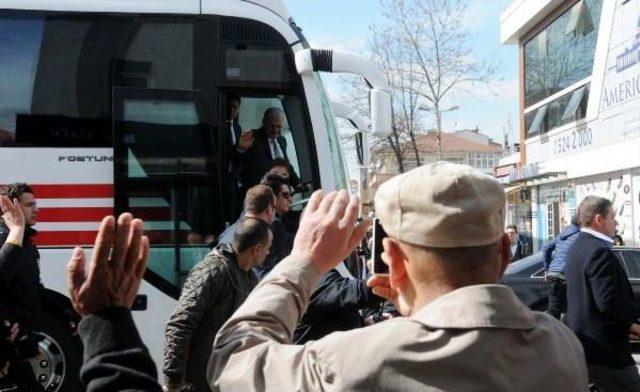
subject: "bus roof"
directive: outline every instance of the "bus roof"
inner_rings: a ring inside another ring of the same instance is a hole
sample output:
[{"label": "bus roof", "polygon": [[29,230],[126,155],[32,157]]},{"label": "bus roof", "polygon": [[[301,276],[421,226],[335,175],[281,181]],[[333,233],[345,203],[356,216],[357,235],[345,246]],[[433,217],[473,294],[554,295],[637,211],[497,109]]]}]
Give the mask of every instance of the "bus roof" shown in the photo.
[{"label": "bus roof", "polygon": [[72,11],[101,12],[120,12],[131,13],[135,12],[197,14],[203,9],[213,10],[220,9],[227,10],[242,3],[248,3],[262,7],[276,14],[286,22],[291,17],[282,0],[176,0],[94,0],[90,1],[82,0],[4,0],[0,6],[1,9],[29,10]]}]

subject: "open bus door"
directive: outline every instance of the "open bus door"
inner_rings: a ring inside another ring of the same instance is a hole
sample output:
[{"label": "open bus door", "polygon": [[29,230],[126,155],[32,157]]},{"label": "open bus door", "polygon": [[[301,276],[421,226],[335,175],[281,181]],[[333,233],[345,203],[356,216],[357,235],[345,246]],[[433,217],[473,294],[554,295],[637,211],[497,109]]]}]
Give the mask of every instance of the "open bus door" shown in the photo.
[{"label": "open bus door", "polygon": [[224,227],[214,227],[222,222],[223,205],[217,144],[206,107],[213,107],[200,91],[136,88],[115,88],[113,94],[113,118],[115,209],[117,214],[128,211],[145,221],[145,232],[151,243],[150,258],[146,278],[155,286],[172,297],[177,298],[188,271],[209,252],[211,243]]}]

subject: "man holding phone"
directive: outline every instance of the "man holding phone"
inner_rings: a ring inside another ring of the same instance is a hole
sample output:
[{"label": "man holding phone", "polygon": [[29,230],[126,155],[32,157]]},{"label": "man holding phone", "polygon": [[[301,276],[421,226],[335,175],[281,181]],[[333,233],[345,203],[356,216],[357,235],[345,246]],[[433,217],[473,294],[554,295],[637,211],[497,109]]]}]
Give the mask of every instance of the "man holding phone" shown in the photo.
[{"label": "man holding phone", "polygon": [[497,283],[509,262],[509,242],[503,232],[505,195],[502,186],[494,179],[468,166],[440,162],[420,167],[392,179],[381,186],[375,197],[376,213],[389,236],[382,241],[383,249],[382,259],[389,267],[388,275],[375,276],[368,282],[376,294],[391,300],[403,316],[367,328],[335,333],[302,346],[291,345],[292,333],[320,277],[345,258],[362,239],[367,228],[367,221],[356,225],[359,200],[343,191],[323,195],[320,190],[313,194],[303,215],[291,255],[276,266],[218,333],[209,365],[208,376],[211,387],[226,390],[347,390],[420,391],[431,388],[441,390],[489,390],[494,391],[587,390],[587,374],[582,347],[570,330],[549,315],[533,312],[518,300],[512,290]]}]

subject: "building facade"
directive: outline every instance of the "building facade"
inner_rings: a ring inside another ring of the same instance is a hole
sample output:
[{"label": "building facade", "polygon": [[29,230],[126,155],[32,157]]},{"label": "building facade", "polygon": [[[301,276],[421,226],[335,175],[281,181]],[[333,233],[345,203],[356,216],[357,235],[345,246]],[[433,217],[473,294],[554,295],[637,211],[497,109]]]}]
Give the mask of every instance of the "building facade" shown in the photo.
[{"label": "building facade", "polygon": [[501,37],[503,44],[519,45],[520,81],[520,152],[517,164],[498,167],[508,195],[515,194],[522,205],[529,206],[529,212],[508,219],[520,219],[529,214],[534,251],[556,235],[568,223],[584,196],[593,195],[606,197],[613,201],[619,233],[627,245],[640,246],[640,0],[515,0],[503,13],[501,19]]},{"label": "building facade", "polygon": [[[480,133],[478,129],[472,130],[461,130],[449,133],[444,131],[441,136],[442,150],[442,160],[455,163],[466,164],[479,169],[492,176],[495,169],[503,155],[502,145],[494,142],[486,135]],[[391,148],[386,145],[381,148],[374,150],[372,154],[372,160],[373,166],[380,175],[394,175],[400,173],[396,157]],[[420,164],[436,162],[438,158],[436,140],[437,134],[435,130],[430,130],[423,134],[416,136],[416,143]],[[403,155],[403,163],[405,172],[418,166],[418,161],[415,156],[415,151],[408,141],[402,144],[401,148]]]}]

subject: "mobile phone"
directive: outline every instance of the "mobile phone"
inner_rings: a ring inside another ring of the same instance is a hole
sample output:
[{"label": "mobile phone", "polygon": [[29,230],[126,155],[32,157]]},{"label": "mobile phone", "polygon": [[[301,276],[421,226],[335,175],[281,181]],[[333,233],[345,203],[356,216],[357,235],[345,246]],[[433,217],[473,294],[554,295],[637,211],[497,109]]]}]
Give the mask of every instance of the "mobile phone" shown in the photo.
[{"label": "mobile phone", "polygon": [[384,250],[383,247],[383,240],[387,235],[382,226],[378,218],[374,218],[373,223],[373,242],[371,255],[372,259],[373,270],[372,273],[377,276],[388,276],[389,272],[388,265],[383,261],[381,256]]}]

